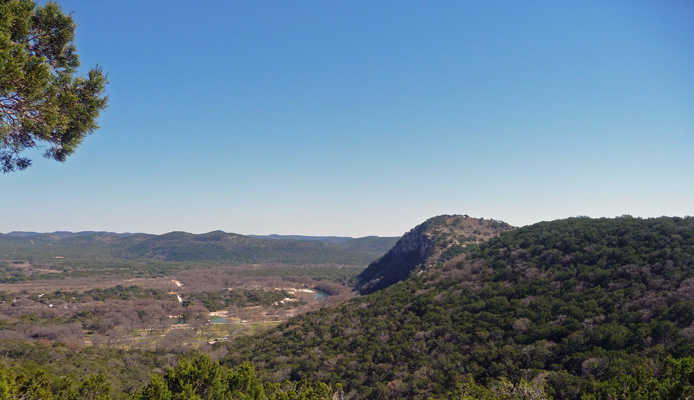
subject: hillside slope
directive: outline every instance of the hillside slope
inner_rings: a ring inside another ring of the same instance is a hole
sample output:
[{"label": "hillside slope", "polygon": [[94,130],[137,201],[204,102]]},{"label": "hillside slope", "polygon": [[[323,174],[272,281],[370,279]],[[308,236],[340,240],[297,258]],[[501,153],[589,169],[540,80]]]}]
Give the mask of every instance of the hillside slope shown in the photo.
[{"label": "hillside slope", "polygon": [[[349,398],[423,398],[446,395],[465,386],[469,375],[483,385],[493,385],[503,377],[516,382],[523,378],[543,387],[556,399],[574,399],[600,390],[600,384],[630,374],[644,379],[667,372],[664,360],[668,357],[694,357],[694,218],[663,218],[643,220],[631,218],[603,219],[573,218],[520,228],[484,243],[463,262],[431,268],[374,294],[356,298],[335,309],[328,308],[290,320],[262,336],[233,342],[227,362],[234,363],[248,359],[260,365],[274,380],[306,378],[343,384]],[[671,393],[684,393],[677,387],[685,382],[669,382]]]},{"label": "hillside slope", "polygon": [[467,216],[451,215],[442,215],[430,219],[419,225],[403,236],[384,256],[370,264],[359,276],[356,288],[362,294],[369,294],[403,280],[407,278],[416,272],[430,268],[440,262],[458,259],[478,244],[497,236],[502,232],[514,229],[509,225],[500,221],[471,218]]}]

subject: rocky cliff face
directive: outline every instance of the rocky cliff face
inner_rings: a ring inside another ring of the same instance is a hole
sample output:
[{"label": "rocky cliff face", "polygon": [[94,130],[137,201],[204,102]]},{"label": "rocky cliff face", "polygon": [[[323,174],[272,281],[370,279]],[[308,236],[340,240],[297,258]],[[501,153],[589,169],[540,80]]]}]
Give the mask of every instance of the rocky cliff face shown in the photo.
[{"label": "rocky cliff face", "polygon": [[514,229],[511,225],[499,221],[480,219],[457,215],[442,215],[428,220],[413,229],[402,237],[389,252],[374,262],[360,275],[356,288],[362,294],[369,294],[403,280],[417,272],[442,262],[454,262],[463,258],[468,249],[480,243],[498,235],[502,232]]}]

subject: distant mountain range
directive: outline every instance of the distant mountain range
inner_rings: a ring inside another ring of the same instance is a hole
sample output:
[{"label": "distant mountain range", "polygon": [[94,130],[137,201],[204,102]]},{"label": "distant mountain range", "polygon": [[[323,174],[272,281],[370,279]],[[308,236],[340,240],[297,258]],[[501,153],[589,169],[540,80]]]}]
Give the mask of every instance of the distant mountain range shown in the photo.
[{"label": "distant mountain range", "polygon": [[248,235],[246,236],[262,239],[289,240],[301,240],[316,241],[336,243],[341,243],[354,239],[351,237],[327,236],[315,236],[293,235],[284,235],[272,234],[270,235]]},{"label": "distant mountain range", "polygon": [[[44,235],[49,235],[59,237],[69,237],[82,236],[96,234],[104,234],[102,233],[118,236],[126,236],[139,235],[144,233],[118,233],[102,231],[83,231],[79,232],[59,231],[48,233],[31,232],[19,231],[13,231],[4,235],[16,237],[26,237]],[[0,233],[0,235],[1,236],[4,234]]]},{"label": "distant mountain range", "polygon": [[263,263],[274,262],[295,264],[310,263],[334,263],[358,265],[365,265],[384,254],[399,239],[370,236],[363,238],[335,237],[287,236],[274,235],[266,236],[248,236],[218,231],[201,234],[194,234],[183,232],[172,232],[160,235],[137,233],[85,232],[67,232],[60,231],[52,233],[12,232],[0,235],[0,259],[53,258],[57,256],[66,258],[75,257],[83,258],[87,257],[133,259],[151,259],[183,262],[208,261],[231,263]]}]

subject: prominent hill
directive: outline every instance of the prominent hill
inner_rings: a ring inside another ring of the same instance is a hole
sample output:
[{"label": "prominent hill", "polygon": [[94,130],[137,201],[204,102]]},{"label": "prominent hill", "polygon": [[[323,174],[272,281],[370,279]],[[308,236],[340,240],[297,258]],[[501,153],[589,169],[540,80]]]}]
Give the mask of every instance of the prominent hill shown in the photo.
[{"label": "prominent hill", "polygon": [[513,230],[512,226],[500,221],[471,218],[467,216],[452,215],[444,215],[429,219],[406,234],[382,257],[372,263],[360,274],[357,289],[363,294],[369,294],[403,280],[407,278],[416,272],[430,268],[438,263],[448,261],[455,262],[477,245],[497,236],[502,232]]},{"label": "prominent hill", "polygon": [[233,363],[249,359],[261,366],[274,380],[305,378],[343,384],[348,398],[424,398],[449,394],[457,399],[476,391],[469,377],[486,386],[504,386],[502,379],[531,381],[520,385],[544,398],[543,390],[557,399],[577,399],[592,393],[597,398],[628,398],[636,392],[643,398],[685,398],[694,383],[692,361],[665,360],[669,357],[694,357],[694,218],[623,219],[578,218],[541,223],[508,232],[486,242],[459,263],[441,263],[388,288],[352,300],[334,309],[328,308],[290,320],[262,336],[232,343],[227,361]]}]

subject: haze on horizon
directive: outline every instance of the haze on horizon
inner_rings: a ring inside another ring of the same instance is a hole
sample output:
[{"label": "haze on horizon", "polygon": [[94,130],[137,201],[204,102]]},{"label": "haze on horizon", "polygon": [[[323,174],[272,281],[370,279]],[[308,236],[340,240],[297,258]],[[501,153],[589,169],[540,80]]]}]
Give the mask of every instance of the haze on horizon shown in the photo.
[{"label": "haze on horizon", "polygon": [[34,156],[34,165],[27,170],[0,176],[3,209],[0,232],[20,231],[207,232],[215,230],[245,234],[281,234],[337,236],[399,236],[430,217],[441,214],[460,214],[501,220],[515,226],[573,216],[612,217],[627,214],[644,217],[693,215],[694,193],[694,31],[694,3],[685,1],[657,2],[468,2],[406,3],[389,1],[338,3],[314,1],[265,4],[213,1],[193,5],[183,2],[91,2],[60,0],[58,4],[78,22],[76,46],[84,68],[99,64],[109,76],[109,107],[100,119],[101,127],[63,164]]}]

